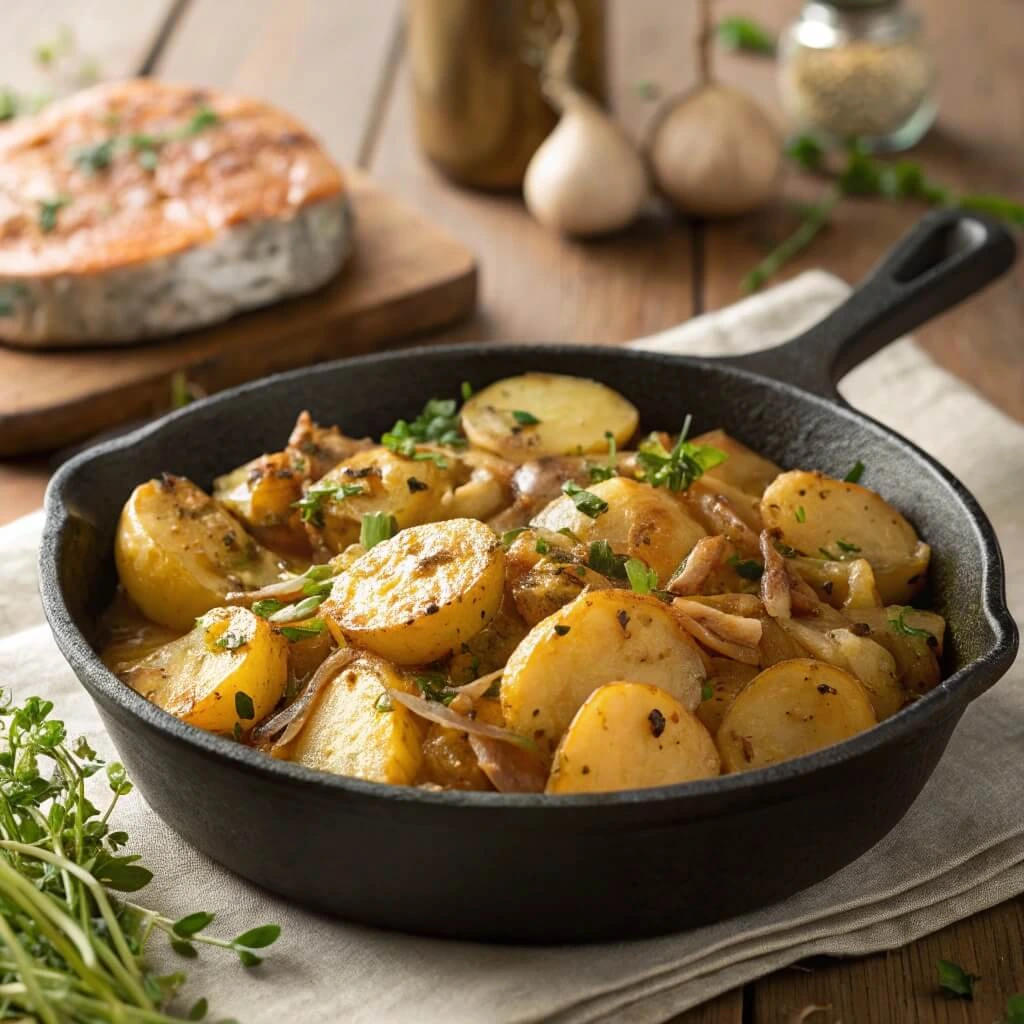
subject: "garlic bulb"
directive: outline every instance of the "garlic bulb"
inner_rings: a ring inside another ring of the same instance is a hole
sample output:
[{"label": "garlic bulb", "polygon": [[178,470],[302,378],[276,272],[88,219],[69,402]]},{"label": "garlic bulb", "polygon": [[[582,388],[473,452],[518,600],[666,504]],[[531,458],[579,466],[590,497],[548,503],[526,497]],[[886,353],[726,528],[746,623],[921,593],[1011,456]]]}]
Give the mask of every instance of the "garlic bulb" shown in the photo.
[{"label": "garlic bulb", "polygon": [[744,92],[711,82],[672,103],[657,121],[648,152],[657,187],[683,212],[710,217],[738,215],[760,207],[774,194],[782,162],[782,137],[769,115]]},{"label": "garlic bulb", "polygon": [[647,197],[647,185],[645,168],[634,146],[604,112],[585,95],[569,91],[563,98],[563,114],[557,126],[534,154],[524,177],[524,198],[529,211],[542,224],[566,235],[589,236],[617,230],[626,226],[636,217]]}]

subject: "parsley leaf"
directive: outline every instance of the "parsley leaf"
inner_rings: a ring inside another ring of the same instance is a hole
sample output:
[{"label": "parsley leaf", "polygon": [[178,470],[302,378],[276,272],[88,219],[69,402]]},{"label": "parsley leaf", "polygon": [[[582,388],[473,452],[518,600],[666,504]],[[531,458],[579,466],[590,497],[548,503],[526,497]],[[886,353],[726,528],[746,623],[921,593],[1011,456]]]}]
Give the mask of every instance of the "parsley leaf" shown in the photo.
[{"label": "parsley leaf", "polygon": [[625,572],[632,590],[640,594],[647,594],[657,587],[658,579],[657,572],[646,565],[642,560],[635,558],[628,558],[625,563]]},{"label": "parsley leaf", "polygon": [[453,399],[429,399],[418,416],[410,423],[400,418],[391,429],[382,436],[381,443],[397,454],[422,461],[433,459],[442,469],[446,466],[440,453],[416,452],[417,443],[433,444],[458,448],[465,447],[468,442],[460,427],[457,402]]},{"label": "parsley leaf", "polygon": [[795,518],[798,523],[802,524],[806,522],[806,509],[802,506],[798,506],[795,511]]},{"label": "parsley leaf", "polygon": [[774,55],[776,45],[774,37],[764,28],[750,18],[736,16],[722,19],[716,27],[716,34],[720,43],[728,49],[748,52],[761,55]]},{"label": "parsley leaf", "polygon": [[322,619],[310,619],[300,625],[294,626],[282,626],[277,631],[290,642],[299,642],[320,635],[327,626]]},{"label": "parsley leaf", "polygon": [[57,226],[58,214],[61,209],[69,205],[72,201],[70,197],[60,196],[53,199],[39,201],[39,207],[38,226],[43,233],[51,233]]},{"label": "parsley leaf", "polygon": [[840,538],[836,540],[836,544],[843,553],[848,554],[860,553],[861,549],[858,545],[848,542]]},{"label": "parsley leaf", "polygon": [[214,642],[214,646],[231,651],[237,650],[245,645],[251,638],[228,629],[219,637]]},{"label": "parsley leaf", "polygon": [[562,484],[562,491],[571,498],[576,508],[591,519],[595,519],[608,510],[608,503],[597,495],[580,487],[573,481],[569,480]]},{"label": "parsley leaf", "polygon": [[398,531],[398,525],[394,516],[384,512],[376,512],[363,515],[361,523],[360,542],[367,552],[378,544],[391,538]]},{"label": "parsley leaf", "polygon": [[[255,718],[255,711],[253,701],[250,695],[241,690],[237,690],[235,696],[235,708],[238,718],[242,720],[251,720]],[[205,924],[200,926],[205,928]]]},{"label": "parsley leaf", "polygon": [[354,495],[365,493],[365,488],[360,484],[337,483],[321,480],[311,485],[300,500],[293,503],[291,507],[299,509],[302,521],[317,527],[323,527],[325,506],[328,501],[339,501]]},{"label": "parsley leaf", "polygon": [[674,492],[685,490],[706,472],[726,461],[728,457],[726,453],[712,446],[696,445],[686,440],[693,417],[688,415],[676,443],[668,452],[660,442],[654,438],[640,444],[637,459],[642,471],[642,479],[653,487],[663,486]]},{"label": "parsley leaf", "polygon": [[733,554],[727,561],[735,570],[738,575],[745,579],[755,581],[759,581],[763,574],[764,569],[762,564],[755,560],[741,560],[738,554]]},{"label": "parsley leaf", "polygon": [[588,471],[591,483],[597,483],[613,478],[617,473],[617,447],[614,435],[607,430],[605,434],[609,447],[609,454],[607,466],[590,466]]},{"label": "parsley leaf", "polygon": [[938,978],[940,989],[949,995],[968,1000],[973,1000],[974,983],[980,980],[980,976],[974,975],[966,971],[959,965],[950,961],[939,959],[937,964],[938,970]]},{"label": "parsley leaf", "polygon": [[414,681],[421,690],[423,697],[427,700],[449,705],[453,699],[457,696],[457,692],[451,687],[448,677],[439,672],[431,672],[415,676]]},{"label": "parsley leaf", "polygon": [[513,410],[511,414],[516,423],[522,426],[529,426],[538,425],[541,421],[530,412],[522,410]]},{"label": "parsley leaf", "polygon": [[627,556],[616,554],[607,540],[599,540],[590,543],[587,565],[595,571],[611,579],[625,580],[627,578],[626,569]]},{"label": "parsley leaf", "polygon": [[81,147],[74,152],[73,159],[75,166],[86,174],[92,175],[108,168],[112,161],[117,140],[112,137],[97,143]]},{"label": "parsley leaf", "polygon": [[905,618],[906,613],[915,610],[910,607],[905,606],[899,608],[895,618],[888,620],[888,623],[894,632],[910,637],[918,637],[926,639],[933,644],[936,640],[933,634],[923,629],[912,626],[906,623]]},{"label": "parsley leaf", "polygon": [[508,550],[517,537],[527,530],[527,527],[520,527],[505,531],[501,534],[500,539],[503,547]]},{"label": "parsley leaf", "polygon": [[207,105],[202,105],[192,116],[188,122],[180,131],[181,136],[186,138],[197,135],[207,128],[219,123],[220,119],[217,113]]},{"label": "parsley leaf", "polygon": [[712,699],[714,696],[714,689],[712,685],[706,683],[702,685],[701,694],[701,700],[706,701]]},{"label": "parsley leaf", "polygon": [[551,549],[548,541],[542,537],[537,537],[535,544],[535,549],[536,553],[543,555],[549,554]]},{"label": "parsley leaf", "polygon": [[855,484],[859,482],[866,468],[863,462],[858,460],[845,476],[843,481]]}]

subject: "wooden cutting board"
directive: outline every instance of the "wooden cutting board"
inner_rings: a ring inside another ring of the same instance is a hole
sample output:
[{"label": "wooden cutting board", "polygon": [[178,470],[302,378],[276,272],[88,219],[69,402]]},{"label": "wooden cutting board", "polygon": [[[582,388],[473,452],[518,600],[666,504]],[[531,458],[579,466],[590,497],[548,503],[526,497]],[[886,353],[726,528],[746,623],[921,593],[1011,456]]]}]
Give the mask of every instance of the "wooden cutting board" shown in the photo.
[{"label": "wooden cutting board", "polygon": [[278,371],[383,347],[403,337],[461,319],[473,310],[476,299],[476,266],[473,254],[454,238],[356,172],[348,172],[356,218],[356,249],[338,278],[318,292],[234,318],[222,324],[140,346],[72,351],[28,351],[0,346],[0,456],[49,451],[87,438],[102,430],[168,410],[172,376],[178,370],[209,393]]}]

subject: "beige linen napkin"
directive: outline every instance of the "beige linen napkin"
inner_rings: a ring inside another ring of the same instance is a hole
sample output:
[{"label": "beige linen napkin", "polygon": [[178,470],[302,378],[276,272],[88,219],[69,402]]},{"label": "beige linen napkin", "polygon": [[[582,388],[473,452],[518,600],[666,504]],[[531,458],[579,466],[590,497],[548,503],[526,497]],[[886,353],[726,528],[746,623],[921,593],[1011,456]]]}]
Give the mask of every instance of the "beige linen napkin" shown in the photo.
[{"label": "beige linen napkin", "polygon": [[[184,1000],[208,994],[212,1017],[231,1015],[248,1024],[378,1022],[656,1022],[811,954],[856,955],[898,946],[1024,891],[1024,827],[1019,796],[1024,789],[1024,703],[1019,662],[1007,679],[970,708],[934,776],[904,821],[872,851],[828,880],[777,906],[704,929],[652,940],[584,947],[512,948],[415,938],[344,924],[290,906],[225,871],[182,842],[135,795],[119,807],[117,819],[156,876],[141,898],[172,916],[199,909],[218,912],[217,926],[228,936],[254,924],[277,920],[284,932],[264,966],[248,973],[226,958],[209,956],[183,964],[191,978]],[[1023,535],[1018,516],[1024,501],[1024,429],[936,366],[908,340],[876,356],[844,381],[843,393],[856,406],[895,427],[945,462],[978,496],[1002,537],[1015,613],[1024,611]],[[32,563],[41,521],[38,513],[0,531],[0,557],[8,571],[0,596],[0,680],[21,698],[37,692],[53,699],[72,732],[84,732],[101,752],[114,756],[92,706],[56,650],[38,607]],[[846,294],[846,286],[828,274],[809,273],[772,291],[639,344],[688,353],[740,352],[778,342],[820,318]]]}]

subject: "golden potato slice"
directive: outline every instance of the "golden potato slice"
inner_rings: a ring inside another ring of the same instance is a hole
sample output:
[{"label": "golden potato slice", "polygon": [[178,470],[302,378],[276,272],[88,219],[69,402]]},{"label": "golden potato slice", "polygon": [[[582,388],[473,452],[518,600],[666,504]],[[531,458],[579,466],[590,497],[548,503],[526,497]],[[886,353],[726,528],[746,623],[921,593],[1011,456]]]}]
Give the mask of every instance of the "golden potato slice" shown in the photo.
[{"label": "golden potato slice", "polygon": [[501,701],[507,727],[518,733],[534,737],[542,751],[551,752],[586,699],[602,684],[623,679],[660,686],[691,711],[698,706],[706,670],[696,646],[668,605],[651,596],[616,589],[586,593],[534,627],[509,659],[501,684]]},{"label": "golden potato slice", "polygon": [[528,373],[499,381],[483,389],[468,400],[461,410],[462,426],[471,443],[517,463],[552,455],[569,455],[608,451],[606,432],[611,432],[618,444],[624,444],[636,431],[639,419],[637,409],[622,396],[607,386],[589,379],[544,373]]},{"label": "golden potato slice", "polygon": [[705,530],[688,516],[671,492],[624,477],[615,477],[585,488],[608,504],[607,510],[593,519],[579,510],[571,497],[563,494],[534,517],[533,525],[555,531],[569,529],[584,543],[605,539],[616,553],[640,559],[657,572],[660,586],[664,586],[685,557],[705,534]]},{"label": "golden potato slice", "polygon": [[276,581],[280,577],[279,560],[247,534],[240,523],[202,490],[185,478],[165,475],[160,480],[151,480],[136,488],[122,510],[115,537],[115,560],[120,579],[129,596],[150,620],[181,631],[192,629],[197,617],[223,603],[226,593],[256,588]]},{"label": "golden potato slice", "polygon": [[791,759],[837,743],[873,726],[876,720],[868,693],[857,679],[840,669],[811,659],[800,658],[781,662],[762,672],[741,691],[724,717],[716,737],[724,771],[733,772],[759,768]]},{"label": "golden potato slice", "polygon": [[873,566],[887,566],[905,562],[913,557],[919,544],[918,536],[908,521],[880,495],[857,484],[832,479],[819,472],[791,471],[780,475],[766,490],[761,500],[761,515],[766,528],[780,530],[784,543],[804,555],[838,561],[854,556],[867,559]]},{"label": "golden potato slice", "polygon": [[615,682],[600,687],[591,694],[571,722],[556,751],[546,791],[554,794],[604,792],[660,786],[717,776],[720,772],[719,756],[709,732],[685,706],[657,686],[628,682]]},{"label": "golden potato slice", "polygon": [[772,481],[783,472],[781,468],[720,429],[715,429],[690,439],[694,445],[714,447],[727,454],[729,458],[706,475],[710,478],[726,483],[750,495],[760,497]]},{"label": "golden potato slice", "polygon": [[[383,447],[374,447],[349,457],[314,484],[307,494],[324,493],[324,497],[307,516],[315,526],[322,521],[324,541],[332,551],[339,552],[359,540],[363,514],[383,512],[394,516],[400,529],[424,523],[440,516],[442,499],[455,480],[454,461],[449,459],[443,469],[431,460],[418,461],[398,455]],[[360,493],[346,493],[345,489],[361,488]]]},{"label": "golden potato slice", "polygon": [[499,540],[489,528],[477,520],[459,519],[408,528],[373,548],[337,577],[331,595],[318,609],[352,644],[368,648],[400,665],[429,663],[457,651],[494,618],[503,598],[504,554]]},{"label": "golden potato slice", "polygon": [[284,693],[288,670],[288,642],[247,608],[217,608],[206,613],[188,634],[162,647],[133,664],[123,667],[119,674],[123,681],[149,700],[185,722],[213,732],[230,732],[237,726],[246,731],[272,711]]},{"label": "golden potato slice", "polygon": [[696,711],[696,716],[712,736],[716,735],[723,719],[738,694],[759,672],[758,668],[726,658],[712,656],[701,702]]},{"label": "golden potato slice", "polygon": [[422,729],[416,716],[401,704],[386,700],[387,689],[410,690],[410,685],[388,662],[369,654],[361,654],[323,688],[301,730],[289,748],[288,758],[314,769],[371,781],[410,785],[416,781],[422,759]]}]

